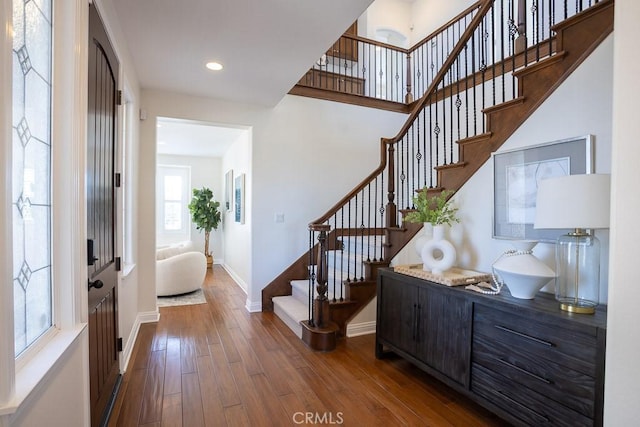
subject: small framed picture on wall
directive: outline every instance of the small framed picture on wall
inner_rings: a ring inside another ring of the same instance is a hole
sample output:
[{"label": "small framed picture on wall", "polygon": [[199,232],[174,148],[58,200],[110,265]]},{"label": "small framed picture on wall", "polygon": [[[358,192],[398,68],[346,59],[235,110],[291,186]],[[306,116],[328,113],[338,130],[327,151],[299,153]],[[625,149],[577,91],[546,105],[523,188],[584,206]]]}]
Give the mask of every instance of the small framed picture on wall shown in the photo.
[{"label": "small framed picture on wall", "polygon": [[225,175],[225,208],[229,213],[232,209],[233,191],[233,169],[227,171]]},{"label": "small framed picture on wall", "polygon": [[235,178],[235,222],[242,224],[244,224],[245,220],[244,192],[245,192],[244,185],[245,187],[245,174],[241,174]]}]

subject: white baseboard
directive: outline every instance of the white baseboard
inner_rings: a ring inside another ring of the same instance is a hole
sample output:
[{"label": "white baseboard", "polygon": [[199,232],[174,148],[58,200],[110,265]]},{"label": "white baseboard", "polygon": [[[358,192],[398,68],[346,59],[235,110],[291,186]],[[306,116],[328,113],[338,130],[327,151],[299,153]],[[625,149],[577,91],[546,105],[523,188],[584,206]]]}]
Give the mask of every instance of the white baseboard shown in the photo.
[{"label": "white baseboard", "polygon": [[[234,281],[243,291],[248,296],[248,291],[247,293],[248,286],[228,265],[224,264],[222,266],[225,270],[231,277]],[[254,302],[256,301],[250,301],[248,298],[244,307],[250,312],[262,312],[262,301]]]},{"label": "white baseboard", "polygon": [[376,332],[376,321],[370,321],[354,324],[347,324],[346,337],[354,337],[363,335],[372,334]]},{"label": "white baseboard", "polygon": [[246,302],[245,307],[248,311],[252,313],[255,312],[261,312],[262,310],[262,301],[251,301],[247,298]]},{"label": "white baseboard", "polygon": [[121,373],[126,372],[132,352],[139,330],[141,324],[146,323],[150,323],[159,321],[160,317],[159,311],[156,311],[150,312],[140,312],[137,316],[126,344],[123,348],[120,360],[120,369]]},{"label": "white baseboard", "polygon": [[222,264],[222,266],[225,270],[231,277],[236,283],[244,292],[246,295],[247,293],[248,286],[240,277],[240,276],[235,273],[228,265],[224,264]]}]

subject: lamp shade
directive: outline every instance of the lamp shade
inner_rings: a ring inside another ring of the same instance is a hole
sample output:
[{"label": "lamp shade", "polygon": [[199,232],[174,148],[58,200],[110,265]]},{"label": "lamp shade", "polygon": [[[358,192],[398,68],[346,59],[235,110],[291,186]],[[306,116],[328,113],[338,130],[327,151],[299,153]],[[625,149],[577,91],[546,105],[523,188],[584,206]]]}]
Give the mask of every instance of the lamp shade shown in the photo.
[{"label": "lamp shade", "polygon": [[571,175],[544,179],[539,182],[537,194],[534,228],[553,229],[586,229],[609,228],[609,217],[610,205],[609,201],[610,189],[610,174],[585,174],[583,175]]}]

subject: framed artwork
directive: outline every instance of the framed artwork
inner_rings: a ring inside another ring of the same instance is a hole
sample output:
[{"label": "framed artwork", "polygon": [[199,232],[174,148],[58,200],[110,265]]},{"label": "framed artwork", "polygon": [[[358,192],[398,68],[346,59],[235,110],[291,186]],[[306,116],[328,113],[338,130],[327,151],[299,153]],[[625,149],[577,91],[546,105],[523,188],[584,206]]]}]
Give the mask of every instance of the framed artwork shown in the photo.
[{"label": "framed artwork", "polygon": [[233,170],[228,170],[225,175],[225,208],[229,213],[232,209],[233,191]]},{"label": "framed artwork", "polygon": [[522,240],[533,240],[545,242],[555,242],[559,235],[566,234],[569,230],[556,230],[534,229],[535,212],[538,183],[543,179],[558,176],[593,173],[593,135],[587,135],[574,138],[492,154],[494,174],[493,229],[493,237],[499,239]]},{"label": "framed artwork", "polygon": [[245,174],[241,174],[235,178],[235,198],[234,196],[235,204],[235,222],[242,224],[244,224],[245,220],[244,191],[245,193],[244,185],[245,187]]}]

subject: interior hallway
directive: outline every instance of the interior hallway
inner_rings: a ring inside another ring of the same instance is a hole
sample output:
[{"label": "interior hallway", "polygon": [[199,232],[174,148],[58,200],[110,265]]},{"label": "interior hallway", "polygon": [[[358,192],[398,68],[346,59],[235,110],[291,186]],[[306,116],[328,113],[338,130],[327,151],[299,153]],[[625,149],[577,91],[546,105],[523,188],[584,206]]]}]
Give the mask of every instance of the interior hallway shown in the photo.
[{"label": "interior hallway", "polygon": [[272,312],[248,314],[244,306],[246,296],[221,266],[216,266],[208,273],[203,287],[208,304],[160,308],[160,322],[142,324],[109,426],[278,426],[314,424],[356,426],[498,426],[507,424],[400,358],[392,357],[379,362],[374,355],[374,334],[339,340],[337,349],[329,354],[311,351]]}]

